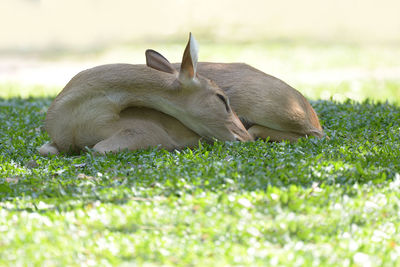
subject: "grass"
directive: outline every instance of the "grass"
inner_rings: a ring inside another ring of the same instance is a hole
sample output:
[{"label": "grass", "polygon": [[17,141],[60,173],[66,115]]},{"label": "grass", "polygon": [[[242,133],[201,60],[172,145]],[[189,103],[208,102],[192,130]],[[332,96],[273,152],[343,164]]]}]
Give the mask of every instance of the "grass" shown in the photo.
[{"label": "grass", "polygon": [[[154,149],[96,157],[88,150],[77,156],[40,157],[36,149],[50,138],[40,129],[47,109],[59,88],[3,83],[0,87],[0,266],[228,266],[400,266],[400,133],[399,78],[379,78],[367,76],[339,81],[290,78],[287,74],[354,69],[367,69],[373,72],[386,68],[397,69],[400,56],[398,48],[382,50],[347,46],[333,46],[272,44],[267,47],[244,43],[240,50],[218,45],[212,49],[206,44],[202,46],[202,60],[219,61],[245,61],[286,80],[314,99],[313,104],[330,139],[306,139],[294,144],[258,142],[244,143],[216,142],[212,145],[202,144],[196,149],[171,152]],[[180,52],[182,46],[170,46]],[[347,96],[359,101],[344,100]]]},{"label": "grass", "polygon": [[288,266],[394,266],[400,264],[400,134],[400,108],[396,105],[366,101],[362,103],[348,102],[317,101],[313,103],[331,139],[306,139],[295,144],[258,142],[248,143],[229,143],[217,142],[213,145],[202,145],[196,149],[171,152],[156,149],[96,157],[88,150],[78,156],[41,157],[35,150],[49,138],[39,129],[52,98],[0,99],[1,114],[0,145],[0,265],[66,266],[95,265],[109,266],[131,264],[154,266],[164,265],[195,266],[215,265]]}]

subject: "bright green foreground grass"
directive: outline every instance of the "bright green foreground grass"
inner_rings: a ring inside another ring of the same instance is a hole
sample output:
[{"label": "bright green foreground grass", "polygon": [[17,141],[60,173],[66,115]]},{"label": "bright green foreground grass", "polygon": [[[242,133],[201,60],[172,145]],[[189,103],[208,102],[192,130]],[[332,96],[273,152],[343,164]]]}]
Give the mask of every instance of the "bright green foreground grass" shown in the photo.
[{"label": "bright green foreground grass", "polygon": [[236,265],[265,266],[400,266],[400,106],[371,102],[357,103],[335,103],[328,101],[312,102],[331,140],[307,139],[294,144],[257,142],[247,143],[217,143],[174,152],[148,150],[105,156],[93,156],[89,151],[77,156],[40,157],[35,149],[49,140],[47,135],[39,130],[51,100],[46,98],[18,99],[0,99],[0,265],[17,266],[75,266],[88,265],[99,266],[132,265],[213,266]]}]

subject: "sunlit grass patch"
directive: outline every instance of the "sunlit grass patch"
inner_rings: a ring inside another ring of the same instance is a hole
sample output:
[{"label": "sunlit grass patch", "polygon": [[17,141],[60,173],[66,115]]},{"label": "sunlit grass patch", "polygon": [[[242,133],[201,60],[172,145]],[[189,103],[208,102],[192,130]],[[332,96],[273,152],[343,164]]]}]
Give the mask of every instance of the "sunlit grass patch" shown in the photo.
[{"label": "sunlit grass patch", "polygon": [[211,145],[203,144],[197,148],[171,152],[153,149],[97,157],[85,150],[81,155],[44,157],[38,155],[37,148],[50,139],[40,128],[52,98],[0,98],[0,217],[0,265],[112,265],[213,266],[217,265],[280,266],[395,266],[400,264],[399,236],[400,226],[400,134],[400,107],[395,104],[372,102],[337,102],[317,100],[312,102],[330,139],[304,139],[297,143],[269,143],[262,141],[248,143],[230,142],[217,142]]},{"label": "sunlit grass patch", "polygon": [[376,80],[366,78],[368,79],[360,79],[337,82],[312,84],[300,84],[296,87],[304,94],[313,99],[323,99],[327,100],[332,99],[341,102],[348,100],[359,101],[363,101],[367,99],[372,99],[376,101],[395,103],[400,103],[400,80]]},{"label": "sunlit grass patch", "polygon": [[[362,101],[368,98],[383,101],[398,102],[399,97],[400,73],[400,50],[397,46],[383,45],[358,45],[329,43],[267,40],[249,43],[225,43],[221,41],[209,42],[198,40],[200,45],[199,61],[216,62],[243,62],[251,65],[290,84],[311,99],[331,99],[343,101],[348,98],[358,101]],[[3,72],[0,76],[0,97],[55,96],[72,77],[80,71],[101,64],[120,63],[144,64],[145,60],[144,51],[149,48],[157,50],[172,62],[177,62],[181,60],[185,42],[179,43],[175,42],[150,42],[144,43],[129,43],[93,52],[66,52],[50,57],[46,54],[36,56],[31,59],[33,63],[24,65],[24,59],[15,59],[16,65],[4,65],[0,66]],[[23,56],[29,58],[29,54]]]},{"label": "sunlit grass patch", "polygon": [[34,97],[48,97],[57,95],[61,90],[62,88],[55,86],[39,85],[33,85],[21,83],[13,83],[9,82],[11,83],[6,83],[0,84],[0,98],[6,98],[19,97],[23,98]]}]

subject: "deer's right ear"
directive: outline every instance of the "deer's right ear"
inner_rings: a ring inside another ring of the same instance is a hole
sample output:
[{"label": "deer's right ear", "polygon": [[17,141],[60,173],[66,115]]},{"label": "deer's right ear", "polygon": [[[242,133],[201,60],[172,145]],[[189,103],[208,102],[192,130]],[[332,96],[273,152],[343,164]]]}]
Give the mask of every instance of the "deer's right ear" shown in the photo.
[{"label": "deer's right ear", "polygon": [[198,57],[198,46],[197,42],[192,34],[190,32],[189,36],[189,40],[186,47],[184,52],[179,75],[179,79],[182,81],[195,80],[196,78],[196,73]]},{"label": "deer's right ear", "polygon": [[146,59],[146,65],[151,68],[168,73],[172,74],[176,74],[177,72],[176,70],[168,60],[163,56],[154,50],[149,49],[145,51]]}]

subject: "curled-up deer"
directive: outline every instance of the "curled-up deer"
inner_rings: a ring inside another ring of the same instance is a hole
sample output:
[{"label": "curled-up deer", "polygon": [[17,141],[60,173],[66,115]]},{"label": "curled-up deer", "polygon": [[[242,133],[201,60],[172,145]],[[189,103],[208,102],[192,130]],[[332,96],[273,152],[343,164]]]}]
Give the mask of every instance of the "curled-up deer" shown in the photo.
[{"label": "curled-up deer", "polygon": [[82,71],[75,76],[58,95],[49,108],[45,121],[45,128],[51,139],[51,143],[45,144],[38,150],[41,155],[56,154],[60,152],[75,152],[87,147],[91,147],[99,153],[114,152],[126,149],[133,150],[159,145],[161,148],[172,149],[195,145],[200,138],[207,140],[216,139],[226,141],[249,141],[253,139],[230,106],[226,94],[214,83],[197,73],[198,46],[191,33],[185,50],[179,72],[160,54],[152,50],[146,50],[146,65],[119,64],[103,65]]}]

